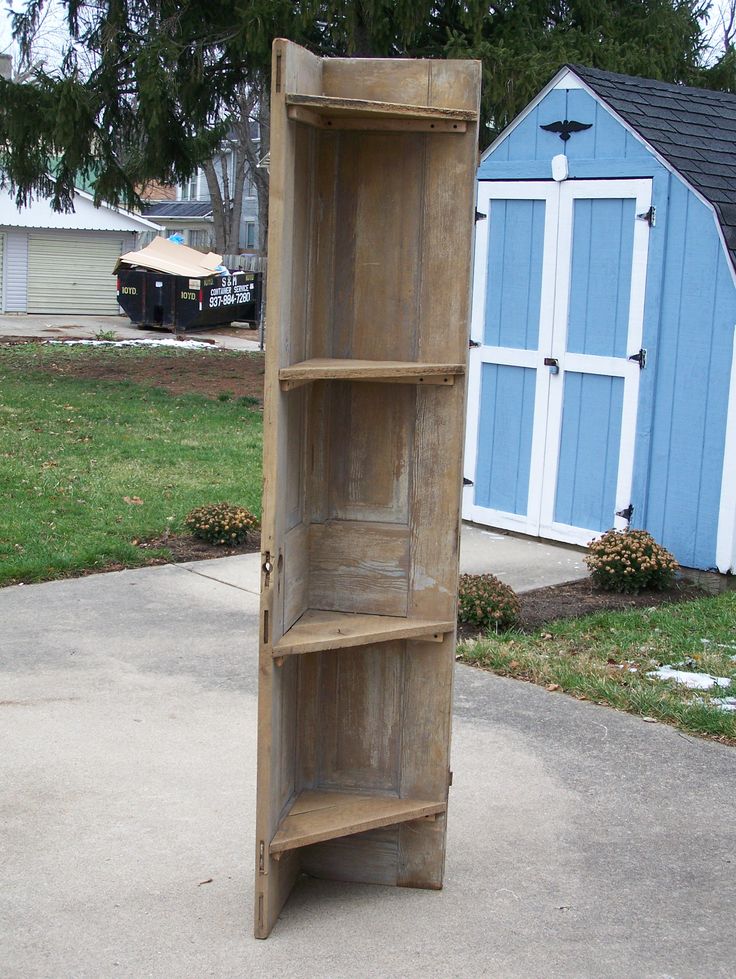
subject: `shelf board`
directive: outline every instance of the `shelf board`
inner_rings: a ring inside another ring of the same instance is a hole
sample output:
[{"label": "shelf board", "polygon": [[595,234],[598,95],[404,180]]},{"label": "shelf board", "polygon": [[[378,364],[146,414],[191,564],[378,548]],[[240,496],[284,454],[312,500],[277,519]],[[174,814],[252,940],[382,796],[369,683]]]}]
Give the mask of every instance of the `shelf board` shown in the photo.
[{"label": "shelf board", "polygon": [[319,358],[304,361],[279,370],[279,379],[282,390],[289,390],[317,380],[349,380],[385,383],[406,383],[430,385],[452,385],[456,376],[464,374],[465,365],[456,363],[438,363]]},{"label": "shelf board", "polygon": [[446,811],[446,803],[414,799],[400,799],[393,797],[346,793],[322,790],[307,790],[299,794],[281,823],[270,845],[270,853],[277,855],[283,852],[327,840],[363,832],[368,830],[435,815]]},{"label": "shelf board", "polygon": [[319,95],[287,94],[285,98],[288,118],[320,129],[349,129],[364,130],[368,129],[431,132],[449,132],[462,133],[466,131],[468,122],[474,121],[478,115],[472,110],[375,101]]},{"label": "shelf board", "polygon": [[273,647],[274,658],[311,652],[372,644],[378,642],[412,638],[440,642],[445,633],[452,632],[455,626],[454,622],[382,615],[359,614],[308,609]]}]

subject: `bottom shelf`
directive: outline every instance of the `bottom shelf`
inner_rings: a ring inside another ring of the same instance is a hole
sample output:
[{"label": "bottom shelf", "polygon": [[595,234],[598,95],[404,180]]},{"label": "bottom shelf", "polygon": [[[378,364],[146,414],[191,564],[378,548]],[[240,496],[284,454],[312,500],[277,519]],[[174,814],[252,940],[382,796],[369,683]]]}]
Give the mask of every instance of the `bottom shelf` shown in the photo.
[{"label": "bottom shelf", "polygon": [[413,799],[400,799],[393,797],[346,793],[322,790],[307,790],[299,794],[281,823],[270,845],[270,853],[276,855],[285,851],[335,838],[354,834],[377,828],[445,812],[447,803]]},{"label": "bottom shelf", "polygon": [[454,621],[378,615],[307,610],[301,617],[273,647],[273,656],[278,657],[287,655],[370,644],[377,642],[412,638],[433,641],[441,641],[444,634],[451,632],[455,626]]}]

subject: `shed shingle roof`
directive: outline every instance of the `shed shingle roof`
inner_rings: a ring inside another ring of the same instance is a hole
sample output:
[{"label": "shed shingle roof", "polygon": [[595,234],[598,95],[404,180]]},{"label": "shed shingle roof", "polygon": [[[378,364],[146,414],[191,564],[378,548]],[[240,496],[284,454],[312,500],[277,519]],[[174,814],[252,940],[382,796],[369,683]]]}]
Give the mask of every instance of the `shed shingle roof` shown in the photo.
[{"label": "shed shingle roof", "polygon": [[599,96],[706,199],[714,205],[732,261],[736,269],[736,95],[728,93],[673,84],[569,64],[570,69]]}]

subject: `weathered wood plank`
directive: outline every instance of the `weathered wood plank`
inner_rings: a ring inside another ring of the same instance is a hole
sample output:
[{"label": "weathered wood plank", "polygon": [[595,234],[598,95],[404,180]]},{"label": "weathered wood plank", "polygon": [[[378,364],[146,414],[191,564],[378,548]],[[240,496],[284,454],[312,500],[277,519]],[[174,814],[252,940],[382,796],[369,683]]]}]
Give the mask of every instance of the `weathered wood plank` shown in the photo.
[{"label": "weathered wood plank", "polygon": [[345,836],[404,821],[417,819],[442,812],[445,805],[428,800],[402,799],[387,797],[313,790],[301,793],[282,822],[270,846],[271,853],[275,853],[330,839],[339,836]]},{"label": "weathered wood plank", "polygon": [[310,540],[310,608],[370,614],[380,608],[382,614],[401,616],[407,615],[407,597],[409,562],[409,532],[408,527],[343,521],[312,525]]},{"label": "weathered wood plank", "polygon": [[309,382],[322,379],[387,381],[392,380],[402,381],[406,383],[445,384],[453,382],[455,375],[465,374],[466,363],[420,363],[412,361],[377,361],[346,358],[313,358],[281,369],[278,374],[282,389],[288,390],[298,382]]},{"label": "weathered wood plank", "polygon": [[298,873],[298,859],[274,863],[267,850],[282,814],[284,794],[293,780],[295,765],[281,753],[293,750],[293,741],[285,744],[281,736],[295,714],[295,686],[291,670],[277,669],[272,660],[272,640],[283,634],[283,608],[277,559],[283,543],[288,508],[283,475],[287,470],[290,441],[286,423],[286,401],[278,386],[278,369],[292,361],[289,330],[294,288],[292,245],[301,233],[294,226],[294,193],[297,165],[294,127],[287,122],[284,98],[286,89],[317,93],[322,89],[322,64],[319,58],[279,40],[273,47],[270,192],[268,304],[270,340],[267,348],[264,407],[264,503],[262,525],[262,551],[269,554],[274,570],[270,575],[263,574],[260,619],[258,729],[258,759],[256,833],[256,874],[254,912],[256,937],[267,938]]},{"label": "weathered wood plank", "polygon": [[317,115],[329,117],[347,117],[355,119],[366,117],[406,120],[441,120],[472,121],[477,118],[477,111],[465,109],[450,108],[433,105],[421,105],[322,95],[307,95],[287,92],[286,99],[287,108],[297,107]]},{"label": "weathered wood plank", "polygon": [[365,615],[327,611],[308,610],[274,646],[273,656],[282,656],[330,649],[347,648],[371,644],[379,641],[421,637],[429,641],[440,641],[444,633],[451,632],[455,629],[455,621],[405,618],[382,615]]}]

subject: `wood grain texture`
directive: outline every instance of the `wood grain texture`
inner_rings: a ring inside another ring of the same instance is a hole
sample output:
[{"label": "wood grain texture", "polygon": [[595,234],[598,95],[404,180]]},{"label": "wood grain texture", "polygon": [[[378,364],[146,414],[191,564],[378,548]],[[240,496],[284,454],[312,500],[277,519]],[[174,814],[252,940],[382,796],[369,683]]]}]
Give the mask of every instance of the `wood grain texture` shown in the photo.
[{"label": "wood grain texture", "polygon": [[[464,399],[479,70],[477,64],[396,59],[319,59],[282,40],[273,47],[269,317],[264,438],[264,546],[274,570],[263,576],[259,670],[259,760],[257,824],[256,935],[267,936],[300,868],[318,876],[424,887],[441,887],[444,861]],[[434,122],[466,129],[417,132]]]},{"label": "wood grain texture", "polygon": [[298,851],[303,872],[318,878],[349,882],[395,885],[398,877],[398,840],[397,827],[393,826],[338,838],[305,847]]},{"label": "wood grain texture", "polygon": [[309,608],[316,609],[369,614],[379,609],[382,614],[401,616],[407,615],[409,558],[409,532],[408,527],[335,521],[329,523],[312,525],[310,535],[310,587]]},{"label": "wood grain texture", "polygon": [[350,655],[340,651],[321,653],[319,752],[320,762],[319,783],[321,787],[344,790],[398,793],[400,779],[401,725],[401,705],[403,678],[403,643],[385,642],[361,648],[360,655]]},{"label": "wood grain texture", "polygon": [[[290,529],[284,538],[284,558],[283,573],[281,577],[284,596],[284,626],[287,633],[308,608],[309,592],[309,526],[304,522]],[[273,650],[278,649],[284,640],[280,639],[273,643]]]},{"label": "wood grain texture", "polygon": [[[366,521],[409,525],[409,485],[414,424],[415,390],[408,386],[385,391],[374,384],[335,383],[331,385],[330,461],[329,476],[329,518],[335,521]],[[376,438],[376,432],[381,432],[381,439]]]},{"label": "wood grain texture", "polygon": [[454,631],[455,621],[405,618],[382,615],[364,615],[326,611],[307,610],[285,635],[273,647],[273,656],[291,655],[331,649],[348,648],[372,644],[379,641],[410,638],[441,639],[442,635]]},{"label": "wood grain texture", "polygon": [[322,379],[338,379],[381,381],[395,380],[407,383],[421,383],[434,384],[451,383],[455,375],[465,374],[465,363],[421,363],[409,361],[376,361],[347,358],[313,358],[281,369],[278,374],[282,389],[288,390],[298,382],[309,382]]},{"label": "wood grain texture", "polygon": [[279,852],[322,841],[404,821],[417,819],[443,811],[445,805],[428,800],[401,799],[361,794],[338,793],[314,790],[301,793],[293,804],[270,845],[271,853]]},{"label": "wood grain texture", "polygon": [[477,118],[477,112],[472,110],[449,108],[432,105],[419,105],[320,95],[286,94],[286,105],[302,107],[317,115],[332,117],[383,117],[396,119],[437,120],[458,120],[471,121]]},{"label": "wood grain texture", "polygon": [[[283,98],[286,88],[316,94],[322,90],[322,65],[321,60],[280,40],[274,44],[272,83],[270,197],[269,254],[278,258],[270,263],[267,287],[270,341],[267,346],[264,404],[264,478],[262,533],[262,548],[276,563],[283,544],[288,509],[283,478],[287,468],[290,441],[286,421],[286,408],[278,386],[278,369],[292,361],[289,329],[294,287],[292,246],[301,233],[294,226],[294,192],[297,164],[294,135],[287,120]],[[284,726],[295,713],[296,686],[291,675],[273,666],[270,641],[283,633],[283,604],[279,571],[262,577],[261,618],[259,653],[258,749],[254,923],[256,937],[267,937],[298,874],[298,859],[274,863],[268,853],[268,845],[282,815],[283,788],[293,776],[295,767],[281,752],[293,749],[293,742],[283,743]],[[268,620],[268,640],[264,639]]]}]

